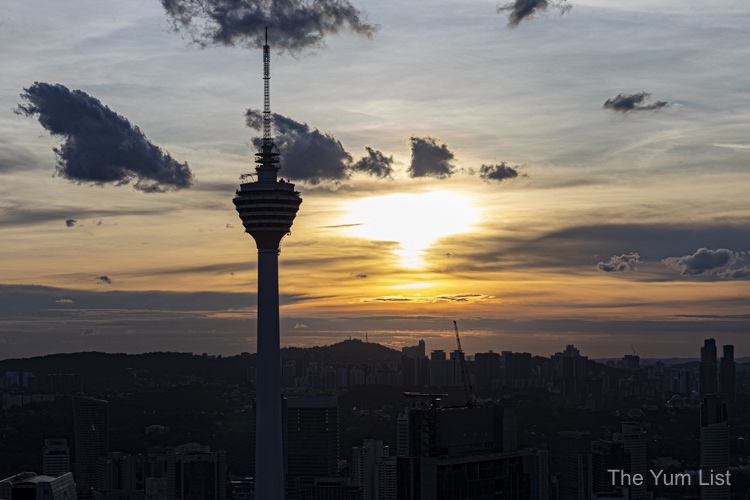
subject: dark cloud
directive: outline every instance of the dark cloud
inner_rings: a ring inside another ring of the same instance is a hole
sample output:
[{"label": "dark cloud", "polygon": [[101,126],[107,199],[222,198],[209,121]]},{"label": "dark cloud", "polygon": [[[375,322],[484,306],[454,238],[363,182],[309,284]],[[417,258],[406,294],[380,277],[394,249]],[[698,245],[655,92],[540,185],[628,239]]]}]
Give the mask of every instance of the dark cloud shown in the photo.
[{"label": "dark cloud", "polygon": [[97,283],[104,284],[112,284],[112,281],[110,277],[105,275],[102,275],[97,277],[96,276],[95,280]]},{"label": "dark cloud", "polygon": [[411,164],[407,171],[411,177],[433,177],[442,179],[451,176],[455,170],[455,166],[453,163],[454,155],[445,144],[439,144],[437,139],[430,137],[418,137],[412,136],[410,139],[412,147],[412,155]]},{"label": "dark cloud", "polygon": [[357,273],[359,274],[355,274],[354,277],[359,278],[367,278],[368,276],[367,274],[363,273]]},{"label": "dark cloud", "polygon": [[60,148],[54,148],[57,158],[56,172],[72,182],[89,182],[99,185],[109,184],[124,185],[134,181],[133,188],[146,192],[162,192],[166,190],[186,188],[192,184],[193,177],[187,163],[180,164],[169,155],[151,143],[138,128],[93,97],[79,90],[71,91],[63,85],[36,82],[20,95],[27,103],[18,105],[16,113],[28,116],[38,115],[39,122],[50,134],[63,137],[65,141]]},{"label": "dark cloud", "polygon": [[732,279],[745,279],[750,278],[750,266],[746,266],[735,269],[729,269],[720,274],[721,277]]},{"label": "dark cloud", "polygon": [[[349,168],[353,158],[332,135],[311,129],[308,125],[274,113],[272,118],[275,138],[274,142],[281,152],[281,175],[285,178],[307,182],[313,185],[317,185],[328,181],[339,182],[349,178]],[[258,110],[246,110],[246,120],[248,127],[258,131],[262,130],[262,112]],[[262,138],[254,138],[253,143],[258,149],[262,144]]]},{"label": "dark cloud", "polygon": [[[373,176],[383,178],[391,176],[393,157],[386,157],[383,153],[368,146],[366,148],[368,155],[353,163],[352,156],[333,135],[312,128],[308,125],[278,114],[273,114],[274,142],[281,152],[280,175],[295,181],[303,181],[313,185],[332,183],[336,184],[348,179],[353,172],[363,172]],[[260,110],[248,109],[245,115],[247,126],[257,131],[262,131],[262,114]],[[262,144],[262,138],[254,137],[253,144],[259,149]]]},{"label": "dark cloud", "polygon": [[76,219],[67,219],[65,222],[66,226],[69,227],[73,227],[76,225],[77,221]]},{"label": "dark cloud", "polygon": [[669,105],[666,101],[658,101],[648,104],[644,103],[650,99],[651,93],[641,92],[635,94],[618,94],[614,99],[607,99],[603,105],[603,109],[610,109],[616,112],[620,112],[624,113],[651,110],[657,110]]},{"label": "dark cloud", "polygon": [[637,267],[641,262],[639,253],[629,253],[616,256],[612,256],[608,262],[599,262],[596,267],[601,271],[609,273],[612,272],[622,272],[637,268]]},{"label": "dark cloud", "polygon": [[681,257],[670,257],[661,261],[666,265],[671,268],[678,270],[682,276],[710,275],[717,274],[718,271],[724,270],[733,264],[737,259],[737,255],[732,250],[724,249],[710,250],[704,247],[697,250],[694,254]]},{"label": "dark cloud", "polygon": [[366,146],[365,148],[368,154],[368,155],[362,158],[352,165],[351,170],[359,172],[363,172],[381,178],[391,177],[393,170],[392,165],[394,162],[393,156],[387,157],[381,152],[370,147]]},{"label": "dark cloud", "polygon": [[364,14],[346,0],[161,0],[162,5],[176,30],[185,32],[197,43],[204,47],[209,45],[230,46],[261,47],[264,43],[264,26],[269,28],[270,45],[280,51],[298,52],[306,48],[325,46],[325,37],[347,30],[369,38],[377,31],[378,26],[366,22]]},{"label": "dark cloud", "polygon": [[508,25],[511,29],[517,27],[519,23],[525,19],[533,18],[537,13],[546,11],[550,7],[558,10],[563,14],[569,11],[573,7],[564,0],[514,0],[514,2],[497,8],[497,12],[508,12]]},{"label": "dark cloud", "polygon": [[511,167],[506,164],[506,162],[501,162],[500,164],[492,165],[486,165],[484,164],[480,167],[479,174],[481,178],[487,181],[493,180],[500,182],[507,179],[515,178],[519,176],[518,167]]}]

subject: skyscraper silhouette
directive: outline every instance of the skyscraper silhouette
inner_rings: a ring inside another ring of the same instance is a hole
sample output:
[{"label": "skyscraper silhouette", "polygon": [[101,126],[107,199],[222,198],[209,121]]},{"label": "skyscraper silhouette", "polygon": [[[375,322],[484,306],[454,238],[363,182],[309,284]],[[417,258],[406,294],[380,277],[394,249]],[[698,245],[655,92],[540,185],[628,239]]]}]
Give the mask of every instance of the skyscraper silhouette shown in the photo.
[{"label": "skyscraper silhouette", "polygon": [[75,469],[74,473],[76,484],[77,496],[79,500],[93,499],[93,489],[96,472],[96,465],[99,458],[108,455],[108,422],[107,401],[93,398],[76,396],[73,400],[73,410],[75,445]]},{"label": "skyscraper silhouette", "polygon": [[[701,406],[700,451],[700,461],[701,471],[708,476],[715,473],[724,474],[728,471],[730,459],[730,439],[727,409],[727,405],[721,399],[719,395],[712,394],[704,397]],[[730,496],[730,486],[725,484],[701,485],[701,500],[728,500]]]},{"label": "skyscraper silhouette", "polygon": [[702,398],[710,394],[714,394],[718,392],[717,383],[717,358],[716,341],[712,338],[704,340],[704,345],[701,349],[701,359],[699,367],[700,385],[700,394]]},{"label": "skyscraper silhouette", "polygon": [[278,258],[281,240],[289,231],[302,200],[293,184],[277,179],[279,152],[272,140],[269,84],[270,49],[267,40],[263,48],[264,80],[263,143],[256,157],[257,180],[241,184],[233,200],[246,232],[254,238],[258,251],[257,341],[256,420],[256,444],[255,493],[257,499],[284,499],[284,477],[282,441],[281,370],[279,319],[278,272]]}]

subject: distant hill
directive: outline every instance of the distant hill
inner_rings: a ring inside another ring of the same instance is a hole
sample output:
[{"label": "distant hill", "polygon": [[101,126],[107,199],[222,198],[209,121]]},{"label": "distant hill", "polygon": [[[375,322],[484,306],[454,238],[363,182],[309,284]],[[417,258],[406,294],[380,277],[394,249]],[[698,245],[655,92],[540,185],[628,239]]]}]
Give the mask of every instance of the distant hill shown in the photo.
[{"label": "distant hill", "polygon": [[364,342],[358,339],[350,339],[331,345],[303,348],[289,347],[282,349],[282,357],[288,359],[306,359],[333,362],[347,362],[355,364],[386,363],[399,363],[401,354],[399,351],[374,343]]}]

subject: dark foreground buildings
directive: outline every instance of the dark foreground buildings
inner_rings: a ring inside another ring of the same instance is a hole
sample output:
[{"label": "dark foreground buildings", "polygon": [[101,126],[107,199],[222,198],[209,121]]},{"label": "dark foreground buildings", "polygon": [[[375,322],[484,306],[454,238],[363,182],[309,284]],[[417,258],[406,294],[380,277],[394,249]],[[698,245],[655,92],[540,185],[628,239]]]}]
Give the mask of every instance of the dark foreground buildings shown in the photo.
[{"label": "dark foreground buildings", "polygon": [[408,432],[399,433],[407,439],[407,444],[400,443],[398,447],[404,453],[397,458],[397,478],[398,498],[405,500],[452,500],[529,499],[548,498],[549,470],[547,450],[517,449],[516,438],[516,421],[514,411],[499,405],[476,407],[440,407],[433,405],[409,409],[403,422]]}]

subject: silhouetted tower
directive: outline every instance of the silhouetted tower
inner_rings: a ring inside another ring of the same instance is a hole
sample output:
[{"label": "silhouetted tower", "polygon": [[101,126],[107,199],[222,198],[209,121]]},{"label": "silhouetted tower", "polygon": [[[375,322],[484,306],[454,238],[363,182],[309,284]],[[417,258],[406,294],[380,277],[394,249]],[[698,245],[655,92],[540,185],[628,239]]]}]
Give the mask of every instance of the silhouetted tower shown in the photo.
[{"label": "silhouetted tower", "polygon": [[720,391],[723,397],[724,401],[731,405],[736,402],[736,365],[734,359],[734,345],[723,345],[723,356],[720,362],[719,378],[720,386]]},{"label": "silhouetted tower", "polygon": [[[730,464],[730,431],[728,419],[727,405],[722,400],[720,395],[712,394],[703,398],[701,406],[700,449],[700,466],[705,475],[714,478],[716,474],[726,477]],[[701,500],[728,500],[730,496],[730,486],[724,481],[707,480],[701,486]]]},{"label": "silhouetted tower", "polygon": [[717,387],[717,358],[716,343],[714,339],[705,339],[704,345],[701,349],[701,359],[699,367],[700,387],[700,394],[702,398],[710,394],[715,394],[718,392]]},{"label": "silhouetted tower", "polygon": [[75,479],[78,498],[83,500],[93,498],[93,488],[97,462],[99,458],[108,455],[108,401],[87,397],[75,396],[73,400],[73,411],[75,446]]},{"label": "silhouetted tower", "polygon": [[271,137],[271,119],[269,85],[270,74],[269,70],[270,54],[266,31],[266,42],[263,48],[264,84],[263,136],[261,149],[256,155],[257,180],[242,183],[233,200],[246,232],[254,238],[258,251],[257,343],[256,420],[256,440],[255,497],[259,499],[284,499],[284,477],[282,443],[281,370],[279,322],[278,259],[281,239],[288,234],[302,200],[293,184],[277,179],[279,153]]}]

